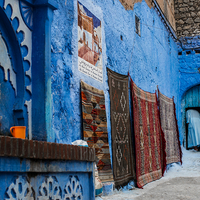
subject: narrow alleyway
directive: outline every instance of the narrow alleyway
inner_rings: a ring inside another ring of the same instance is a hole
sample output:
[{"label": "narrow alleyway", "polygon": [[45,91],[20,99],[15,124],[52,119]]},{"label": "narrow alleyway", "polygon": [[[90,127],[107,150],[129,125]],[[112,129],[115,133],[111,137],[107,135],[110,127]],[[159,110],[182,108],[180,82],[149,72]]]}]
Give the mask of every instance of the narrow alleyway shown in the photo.
[{"label": "narrow alleyway", "polygon": [[[200,152],[196,152],[195,150],[186,151],[183,147],[183,165],[173,164],[172,165],[165,174],[164,177],[157,181],[148,184],[142,189],[134,188],[133,190],[115,191],[111,196],[101,197],[101,199],[106,200],[150,200],[196,200],[200,198]],[[100,197],[95,199],[100,200]]]}]

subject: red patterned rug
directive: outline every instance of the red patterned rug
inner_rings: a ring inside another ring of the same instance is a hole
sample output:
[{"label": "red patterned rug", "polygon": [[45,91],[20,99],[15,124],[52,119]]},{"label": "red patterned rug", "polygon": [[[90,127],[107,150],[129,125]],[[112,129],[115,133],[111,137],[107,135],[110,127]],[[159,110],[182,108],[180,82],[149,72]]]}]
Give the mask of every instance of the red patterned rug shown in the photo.
[{"label": "red patterned rug", "polygon": [[128,89],[128,76],[122,75],[115,72],[107,68],[108,74],[109,85],[109,89],[111,108],[111,132],[112,138],[113,170],[115,183],[115,187],[118,188],[127,184],[131,180],[135,180],[135,167],[133,155],[133,151],[132,138],[130,126],[129,96]]},{"label": "red patterned rug", "polygon": [[166,155],[164,150],[165,148],[165,144],[164,135],[161,129],[159,115],[157,98],[155,93],[146,92],[137,87],[135,83],[131,80],[132,97],[133,105],[134,132],[135,136],[136,162],[136,169],[137,185],[140,189],[146,184],[161,178],[164,173],[166,166]]},{"label": "red patterned rug", "polygon": [[162,130],[163,130],[166,142],[166,158],[167,164],[173,163],[176,162],[181,162],[182,164],[182,153],[179,138],[178,126],[177,124],[176,115],[175,104],[173,99],[168,97],[164,95],[158,90],[158,96],[160,112],[160,118]]},{"label": "red patterned rug", "polygon": [[84,140],[86,140],[89,146],[95,148],[96,155],[98,159],[97,164],[98,171],[100,180],[103,182],[112,182],[113,180],[113,173],[111,168],[111,164],[109,148],[107,128],[107,123],[105,105],[105,99],[103,90],[99,90],[81,81],[81,88],[82,108],[83,126],[83,130]]}]

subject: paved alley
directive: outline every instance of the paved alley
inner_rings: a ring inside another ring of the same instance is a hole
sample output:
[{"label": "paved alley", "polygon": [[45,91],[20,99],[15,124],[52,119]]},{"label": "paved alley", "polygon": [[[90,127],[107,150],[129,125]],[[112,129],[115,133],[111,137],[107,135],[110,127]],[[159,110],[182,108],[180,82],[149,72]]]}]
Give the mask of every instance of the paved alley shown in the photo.
[{"label": "paved alley", "polygon": [[[196,200],[200,198],[200,153],[193,150],[187,151],[183,148],[183,165],[176,164],[172,164],[170,168],[165,173],[164,177],[157,181],[152,182],[144,186],[144,188],[142,189],[135,188],[131,190],[126,189],[119,191],[115,190],[113,194],[109,196],[103,197],[100,199],[107,200],[133,200],[131,199],[138,200],[177,200]],[[100,198],[95,198],[98,200]]]}]

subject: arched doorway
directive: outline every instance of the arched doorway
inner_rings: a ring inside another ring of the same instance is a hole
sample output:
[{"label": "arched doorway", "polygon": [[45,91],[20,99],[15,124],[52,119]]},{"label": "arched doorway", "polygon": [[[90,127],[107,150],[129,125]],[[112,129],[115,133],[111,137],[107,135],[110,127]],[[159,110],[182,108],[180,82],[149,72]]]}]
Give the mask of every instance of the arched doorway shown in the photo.
[{"label": "arched doorway", "polygon": [[24,85],[25,84],[24,75],[23,62],[20,47],[14,30],[8,18],[2,8],[0,8],[0,19],[1,17],[0,26],[0,135],[11,135],[9,130],[11,126],[24,125],[24,109],[25,111],[24,102],[24,92],[25,94]]},{"label": "arched doorway", "polygon": [[[188,90],[183,96],[181,103],[182,111],[182,121],[183,139],[183,144],[186,149],[189,149],[193,147],[189,146],[188,145],[188,125],[187,121],[186,116],[187,111],[192,110],[200,113],[200,85],[196,85]],[[199,125],[200,127],[200,124]]]}]

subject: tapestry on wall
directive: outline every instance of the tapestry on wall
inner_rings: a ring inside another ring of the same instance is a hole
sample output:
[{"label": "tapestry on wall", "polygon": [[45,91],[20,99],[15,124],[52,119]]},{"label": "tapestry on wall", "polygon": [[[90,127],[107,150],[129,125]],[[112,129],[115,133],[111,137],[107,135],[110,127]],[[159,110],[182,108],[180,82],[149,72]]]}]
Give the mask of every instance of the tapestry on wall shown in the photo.
[{"label": "tapestry on wall", "polygon": [[168,97],[164,95],[158,90],[158,96],[160,112],[160,118],[162,130],[163,130],[166,142],[166,160],[167,164],[173,163],[176,162],[181,162],[182,164],[182,153],[179,139],[179,135],[177,122],[176,117],[174,100],[172,98],[168,98]]},{"label": "tapestry on wall", "polygon": [[122,75],[115,72],[107,68],[109,85],[110,100],[111,106],[111,110],[110,114],[111,118],[112,148],[113,166],[113,170],[115,185],[118,189],[121,186],[125,185],[131,180],[135,180],[135,168],[133,156],[133,149],[131,133],[130,126],[129,104],[128,83],[128,76]]},{"label": "tapestry on wall", "polygon": [[103,90],[99,90],[81,81],[81,90],[82,106],[83,128],[83,132],[84,140],[88,142],[89,147],[91,147],[95,148],[95,152],[98,159],[97,164],[98,171],[100,180],[103,182],[112,182],[113,180],[113,173],[111,167],[111,161],[110,157],[108,137],[107,128],[107,122],[105,104],[105,99]]},{"label": "tapestry on wall", "polygon": [[155,93],[146,92],[137,87],[135,83],[131,79],[131,84],[133,107],[133,112],[134,130],[135,138],[136,160],[136,170],[137,184],[140,189],[146,184],[161,178],[164,173],[166,166],[166,161],[165,144],[164,135],[161,128],[159,116],[157,97]]},{"label": "tapestry on wall", "polygon": [[103,82],[103,78],[102,59],[102,40],[101,21],[93,14],[82,4],[78,1],[78,70],[87,75],[100,82]]}]

